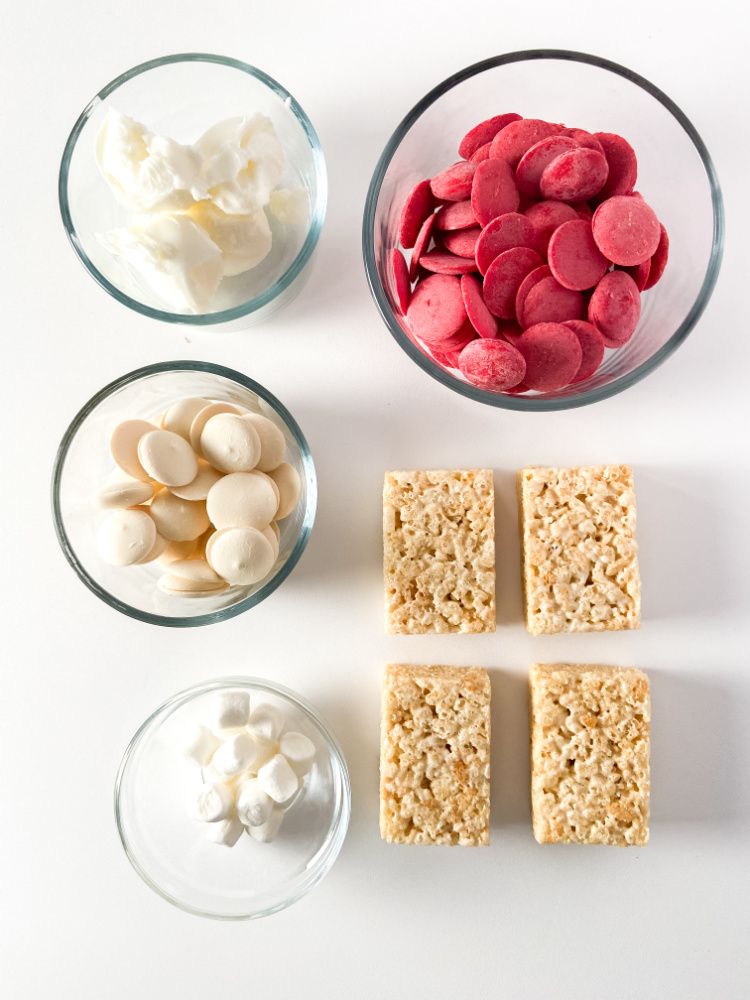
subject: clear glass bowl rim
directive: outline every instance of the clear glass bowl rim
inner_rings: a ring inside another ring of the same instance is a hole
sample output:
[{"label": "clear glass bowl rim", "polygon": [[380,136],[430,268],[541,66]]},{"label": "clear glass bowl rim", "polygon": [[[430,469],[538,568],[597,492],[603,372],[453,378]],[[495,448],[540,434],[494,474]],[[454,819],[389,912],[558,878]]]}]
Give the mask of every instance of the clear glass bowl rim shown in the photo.
[{"label": "clear glass bowl rim", "polygon": [[[51,489],[54,526],[59,543],[68,561],[84,584],[105,603],[126,615],[149,624],[180,628],[212,624],[232,618],[255,606],[276,590],[292,571],[306,547],[315,517],[317,502],[317,482],[314,464],[307,441],[293,416],[275,396],[257,382],[232,369],[206,362],[190,361],[175,361],[154,364],[131,371],[105,386],[88,401],[72,420],[59,445],[54,462]],[[298,538],[287,560],[271,580],[251,596],[230,606],[202,615],[179,617],[170,617],[153,614],[137,609],[113,596],[88,574],[78,559],[68,537],[64,526],[59,495],[63,467],[71,444],[81,425],[100,403],[116,391],[132,383],[153,375],[180,371],[206,373],[223,377],[252,391],[271,405],[285,422],[299,448],[307,480],[307,499],[305,513]]]},{"label": "clear glass bowl rim", "polygon": [[[120,75],[100,90],[84,109],[74,125],[64,148],[58,179],[58,200],[63,223],[67,237],[80,261],[99,285],[119,302],[141,314],[164,322],[201,326],[214,326],[247,316],[267,305],[285,291],[302,271],[311,257],[319,239],[325,214],[327,198],[327,177],[323,152],[316,132],[309,118],[294,97],[268,74],[251,65],[232,58],[206,53],[181,53],[156,58],[138,65]],[[216,64],[236,69],[254,77],[265,85],[283,101],[289,101],[289,107],[302,126],[312,150],[317,180],[317,199],[308,233],[301,249],[287,271],[262,293],[247,302],[229,309],[205,314],[181,314],[153,308],[127,295],[105,277],[93,263],[81,245],[72,220],[68,196],[68,184],[71,159],[79,137],[94,109],[122,85],[137,76],[156,68],[180,62],[202,62]]]},{"label": "clear glass bowl rim", "polygon": [[[395,340],[416,364],[443,385],[471,399],[500,408],[527,411],[551,411],[579,407],[616,395],[642,379],[661,364],[686,338],[704,311],[716,283],[723,253],[725,223],[722,195],[714,166],[704,142],[688,118],[667,95],[640,75],[614,62],[591,54],[561,49],[533,49],[512,52],[478,62],[452,75],[434,88],[412,108],[394,131],[378,161],[368,190],[363,217],[362,242],[365,271],[372,296],[385,323]],[[458,84],[484,71],[507,64],[541,59],[579,62],[612,72],[639,86],[662,104],[680,124],[694,145],[708,177],[713,207],[713,241],[707,271],[696,299],[686,317],[670,339],[649,358],[631,372],[614,379],[611,383],[565,398],[551,399],[495,394],[477,388],[451,376],[420,352],[404,333],[394,316],[377,271],[373,238],[376,210],[382,183],[391,160],[401,142],[417,119],[438,99]]]},{"label": "clear glass bowl rim", "polygon": [[[188,913],[219,920],[248,920],[263,917],[284,909],[300,899],[324,877],[332,866],[344,842],[351,813],[351,786],[346,760],[337,739],[320,713],[302,696],[280,684],[252,676],[236,676],[220,678],[200,683],[175,694],[151,713],[134,734],[124,753],[117,772],[114,791],[114,811],[118,833],[125,853],[132,866],[146,884],[165,900]],[[217,914],[187,905],[159,887],[141,866],[131,849],[123,829],[120,806],[120,794],[125,771],[132,755],[146,731],[160,714],[174,711],[178,707],[203,694],[227,687],[241,687],[279,695],[286,698],[305,714],[324,736],[328,746],[339,767],[342,780],[342,799],[333,823],[334,837],[326,843],[325,863],[320,865],[314,876],[296,893],[275,906],[261,911],[237,915]]]}]

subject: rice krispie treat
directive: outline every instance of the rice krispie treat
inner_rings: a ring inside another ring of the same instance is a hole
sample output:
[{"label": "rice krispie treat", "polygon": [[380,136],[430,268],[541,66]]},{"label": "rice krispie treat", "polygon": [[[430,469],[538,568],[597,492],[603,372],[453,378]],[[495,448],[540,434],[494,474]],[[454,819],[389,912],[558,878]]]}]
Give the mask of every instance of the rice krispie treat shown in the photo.
[{"label": "rice krispie treat", "polygon": [[491,470],[388,471],[385,476],[383,502],[386,629],[389,634],[462,633],[495,632],[495,571],[493,474]]},{"label": "rice krispie treat", "polygon": [[382,694],[380,780],[380,829],[382,838],[395,844],[489,845],[490,683],[486,670],[472,667],[390,665],[384,669]]},{"label": "rice krispie treat", "polygon": [[640,669],[568,664],[536,665],[530,670],[531,762],[531,798],[534,836],[539,843],[567,842],[624,846],[645,846],[649,840],[650,754],[650,697],[648,677]]},{"label": "rice krispie treat", "polygon": [[565,469],[551,468],[528,468],[520,471],[518,477],[524,611],[527,629],[535,635],[556,633],[635,629],[640,628],[641,590],[635,536],[636,510],[632,471],[629,466],[609,465]]}]

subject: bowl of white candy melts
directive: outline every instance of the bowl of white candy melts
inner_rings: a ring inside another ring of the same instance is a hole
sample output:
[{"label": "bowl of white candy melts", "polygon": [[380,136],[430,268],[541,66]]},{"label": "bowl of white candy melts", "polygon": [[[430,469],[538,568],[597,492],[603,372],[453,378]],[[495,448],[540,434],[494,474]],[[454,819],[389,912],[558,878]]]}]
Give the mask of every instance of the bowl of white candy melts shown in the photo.
[{"label": "bowl of white candy melts", "polygon": [[241,329],[262,320],[294,297],[306,281],[325,215],[327,184],[323,155],[313,126],[293,96],[263,71],[241,62],[216,55],[193,53],[158,58],[129,70],[103,88],[83,111],[71,132],[62,157],[59,180],[59,200],[64,227],[76,254],[94,279],[118,301],[138,312],[166,322],[221,329]]},{"label": "bowl of white candy melts", "polygon": [[237,371],[208,363],[187,361],[160,363],[126,374],[101,390],[76,415],[61,441],[53,472],[52,501],[55,526],[63,552],[76,573],[91,591],[117,611],[151,624],[181,627],[211,624],[244,612],[269,597],[290,573],[303,553],[314,521],[317,495],[315,469],[305,437],[291,414],[267,389]]},{"label": "bowl of white candy melts", "polygon": [[127,856],[143,880],[165,899],[190,913],[220,919],[250,919],[267,915],[292,904],[322,879],[333,863],[345,838],[350,812],[350,786],[346,762],[335,736],[315,708],[293,691],[263,679],[234,677],[207,682],[180,693],[156,710],[135,734],[121,761],[115,788],[116,823]]}]

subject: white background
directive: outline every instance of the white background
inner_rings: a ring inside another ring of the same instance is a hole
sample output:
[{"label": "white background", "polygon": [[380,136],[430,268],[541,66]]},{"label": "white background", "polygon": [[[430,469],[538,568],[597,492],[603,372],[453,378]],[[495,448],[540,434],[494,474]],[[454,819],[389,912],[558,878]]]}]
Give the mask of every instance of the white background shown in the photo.
[{"label": "white background", "polygon": [[[0,996],[5,1000],[134,1000],[237,997],[376,998],[738,998],[750,995],[748,838],[750,753],[748,474],[748,119],[747,27],[733,2],[521,3],[381,0],[377,3],[130,0],[126,3],[2,1],[0,57],[3,410],[0,787]],[[428,89],[471,62],[505,51],[542,46],[587,50],[627,65],[667,92],[693,121],[713,155],[725,196],[729,234],[716,292],[696,330],[665,365],[625,394],[588,408],[537,416],[494,410],[450,393],[413,365],[388,334],[369,296],[360,256],[361,213],[371,172],[394,126]],[[222,53],[262,67],[295,94],[319,131],[328,165],[331,197],[315,272],[298,300],[262,328],[236,335],[188,334],[130,313],[95,286],[66,243],[55,198],[59,158],[70,127],[93,93],[123,70],[160,54],[195,50]],[[237,367],[283,399],[309,439],[319,474],[320,510],[308,549],[289,580],[262,606],[221,626],[181,631],[147,626],[117,614],[83,588],[58,550],[49,513],[49,477],[57,441],[80,406],[105,383],[142,364],[182,357]],[[299,690],[325,713],[342,742],[351,770],[354,814],[342,853],[325,881],[291,909],[261,921],[226,925],[186,915],[161,900],[132,872],[117,839],[112,810],[112,783],[125,743],[154,707],[185,686],[232,671],[264,675]],[[650,672],[653,694],[653,803],[651,845],[645,850],[538,847],[529,819],[525,674],[530,662],[553,660],[632,664]],[[384,662],[401,661],[486,665],[493,678],[492,847],[481,850],[401,848],[380,842],[377,819],[379,677]],[[523,465],[628,462],[635,466],[644,597],[644,625],[638,633],[532,638],[522,627],[513,474]],[[494,466],[497,485],[499,628],[494,636],[388,637],[382,631],[380,492],[385,469]]]}]

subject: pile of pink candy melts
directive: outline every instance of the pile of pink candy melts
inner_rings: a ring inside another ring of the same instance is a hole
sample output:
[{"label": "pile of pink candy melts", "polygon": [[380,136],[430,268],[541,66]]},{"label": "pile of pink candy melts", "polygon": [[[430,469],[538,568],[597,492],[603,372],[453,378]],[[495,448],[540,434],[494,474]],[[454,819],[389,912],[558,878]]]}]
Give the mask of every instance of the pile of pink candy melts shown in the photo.
[{"label": "pile of pink candy melts", "polygon": [[508,113],[481,122],[462,139],[457,152],[463,159],[412,189],[402,209],[398,236],[402,249],[412,251],[408,265],[400,248],[389,251],[398,303],[412,331],[440,367],[458,369],[471,385],[493,392],[553,391],[589,378],[601,365],[605,348],[620,348],[632,337],[640,317],[640,294],[657,283],[666,267],[669,244],[667,234],[653,210],[634,189],[637,176],[636,154],[624,138],[611,133],[594,133]]}]

